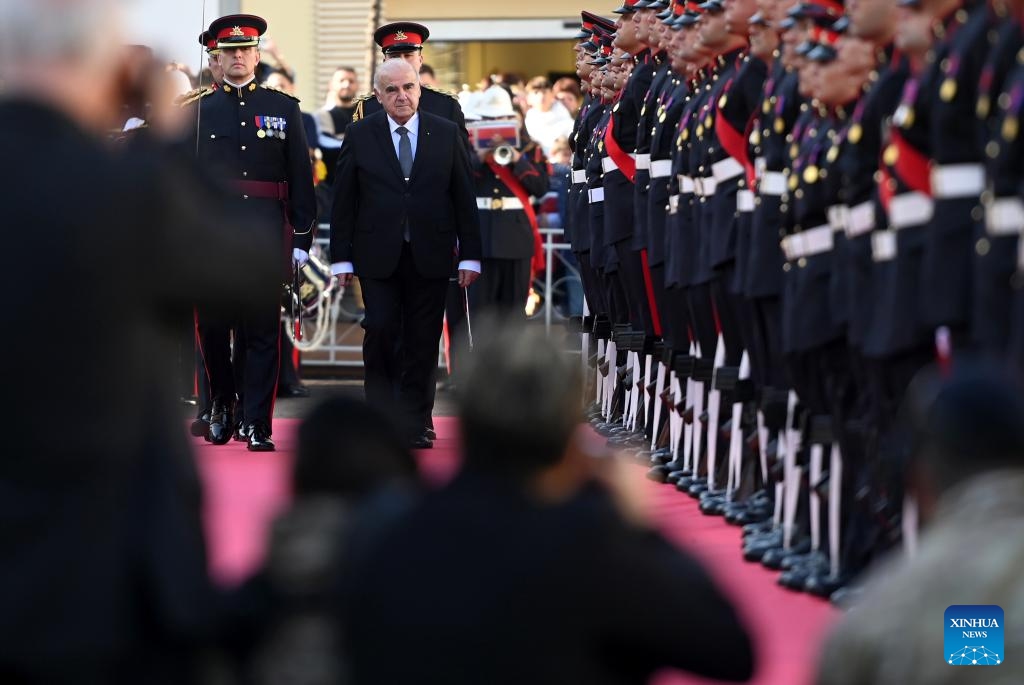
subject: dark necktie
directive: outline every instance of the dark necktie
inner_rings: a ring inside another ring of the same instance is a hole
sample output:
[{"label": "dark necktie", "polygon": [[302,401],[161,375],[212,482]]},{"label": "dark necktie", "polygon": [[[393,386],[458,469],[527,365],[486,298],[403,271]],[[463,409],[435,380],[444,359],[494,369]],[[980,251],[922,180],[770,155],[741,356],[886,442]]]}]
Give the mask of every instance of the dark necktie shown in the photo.
[{"label": "dark necktie", "polygon": [[398,152],[399,162],[404,176],[407,181],[410,177],[413,163],[413,157],[410,138],[409,140],[408,129],[403,126],[398,126],[396,130],[400,137]]}]

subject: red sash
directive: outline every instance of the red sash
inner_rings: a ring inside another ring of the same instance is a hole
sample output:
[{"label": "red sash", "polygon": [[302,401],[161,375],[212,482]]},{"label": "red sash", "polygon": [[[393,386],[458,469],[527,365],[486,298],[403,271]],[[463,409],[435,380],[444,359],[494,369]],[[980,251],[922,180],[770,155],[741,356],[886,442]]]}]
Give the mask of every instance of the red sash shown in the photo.
[{"label": "red sash", "polygon": [[892,127],[891,132],[891,139],[898,151],[898,155],[894,168],[899,179],[913,190],[931,196],[932,192],[930,178],[930,159],[923,154],[909,143],[900,133],[897,127]]},{"label": "red sash", "polygon": [[608,156],[615,162],[619,169],[631,183],[635,183],[636,167],[635,159],[623,150],[614,137],[614,116],[610,116],[604,140],[608,152]]},{"label": "red sash", "polygon": [[724,115],[720,107],[716,107],[715,131],[718,139],[723,149],[744,167],[748,181],[754,178],[754,168],[749,159],[748,148],[746,138],[730,124]]},{"label": "red sash", "polygon": [[537,217],[527,192],[518,179],[508,167],[498,164],[489,156],[486,163],[493,172],[513,193],[520,201],[531,227],[534,240],[534,253],[531,263],[531,270],[535,273],[543,272],[546,267],[546,258],[540,233]]}]

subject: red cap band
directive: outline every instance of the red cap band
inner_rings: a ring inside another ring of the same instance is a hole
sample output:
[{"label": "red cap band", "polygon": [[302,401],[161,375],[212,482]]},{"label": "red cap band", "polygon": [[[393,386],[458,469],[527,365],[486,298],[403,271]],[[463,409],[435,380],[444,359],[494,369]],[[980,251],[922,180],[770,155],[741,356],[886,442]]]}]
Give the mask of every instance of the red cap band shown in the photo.
[{"label": "red cap band", "polygon": [[397,31],[384,37],[381,43],[381,48],[386,49],[396,44],[411,45],[422,45],[423,39],[421,35],[411,32]]},{"label": "red cap band", "polygon": [[217,36],[217,41],[241,38],[257,39],[261,36],[259,32],[255,27],[241,26],[234,26],[232,27],[226,27],[219,32]]}]

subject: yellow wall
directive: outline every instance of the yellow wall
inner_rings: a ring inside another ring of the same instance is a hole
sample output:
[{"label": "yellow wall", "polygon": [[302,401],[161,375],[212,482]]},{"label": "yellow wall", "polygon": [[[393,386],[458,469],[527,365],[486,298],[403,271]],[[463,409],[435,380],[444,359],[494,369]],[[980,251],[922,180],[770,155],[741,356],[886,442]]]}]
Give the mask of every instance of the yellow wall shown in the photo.
[{"label": "yellow wall", "polygon": [[267,36],[274,40],[279,51],[297,75],[296,94],[302,101],[302,109],[309,111],[317,109],[322,103],[323,95],[316,83],[314,8],[316,0],[290,0],[286,3],[275,0],[242,0],[240,12],[264,17],[268,23]]},{"label": "yellow wall", "polygon": [[[574,59],[571,41],[487,41],[464,44],[463,61],[464,72],[470,86],[474,85],[483,77],[490,74],[492,69],[520,74],[526,79],[554,71],[572,72],[574,68]],[[425,53],[425,58],[429,60],[429,55]]]},{"label": "yellow wall", "polygon": [[440,2],[427,3],[422,0],[384,0],[384,15],[391,20],[467,19],[504,18],[571,18],[579,16],[580,3],[563,0],[518,0],[512,4],[481,2],[477,0],[444,0]]}]

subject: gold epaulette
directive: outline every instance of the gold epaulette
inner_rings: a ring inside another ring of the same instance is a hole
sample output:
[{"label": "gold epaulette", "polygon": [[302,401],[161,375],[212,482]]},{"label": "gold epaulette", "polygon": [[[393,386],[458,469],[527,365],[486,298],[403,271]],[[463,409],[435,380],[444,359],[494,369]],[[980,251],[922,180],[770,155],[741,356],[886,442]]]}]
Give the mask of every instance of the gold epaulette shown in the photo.
[{"label": "gold epaulette", "polygon": [[421,84],[422,87],[442,95],[444,95],[452,98],[458,100],[458,95],[452,91],[435,87],[430,85]]},{"label": "gold epaulette", "polygon": [[175,102],[181,107],[186,106],[201,99],[202,98],[215,92],[213,88],[206,86],[208,87],[197,88],[176,98]]},{"label": "gold epaulette", "polygon": [[296,101],[297,102],[302,101],[297,97],[283,90],[273,87],[265,85],[261,85],[261,87],[267,90],[282,94]]},{"label": "gold epaulette", "polygon": [[364,117],[364,103],[371,98],[375,97],[374,93],[370,92],[362,95],[356,98],[352,119],[352,124]]}]

